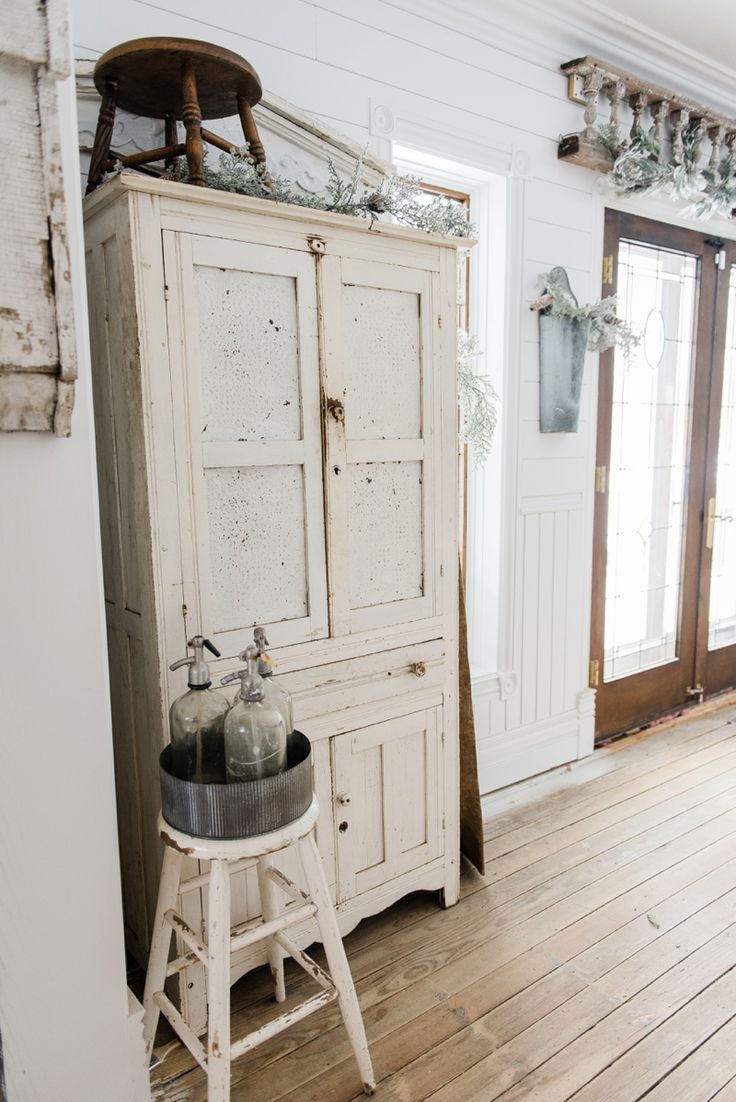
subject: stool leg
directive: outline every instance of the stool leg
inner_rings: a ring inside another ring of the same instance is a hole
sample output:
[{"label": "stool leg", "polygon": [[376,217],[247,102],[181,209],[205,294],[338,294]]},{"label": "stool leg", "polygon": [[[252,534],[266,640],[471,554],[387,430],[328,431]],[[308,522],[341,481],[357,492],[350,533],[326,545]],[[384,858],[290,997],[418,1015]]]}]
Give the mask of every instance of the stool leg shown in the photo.
[{"label": "stool leg", "polygon": [[86,190],[86,194],[90,193],[101,183],[105,173],[111,145],[118,91],[117,83],[113,81],[106,81],[102,98],[91,156]]},{"label": "stool leg", "polygon": [[[262,911],[264,920],[269,921],[278,917],[280,912],[277,887],[266,873],[273,863],[269,855],[258,857],[257,872]],[[286,996],[285,991],[284,964],[283,952],[278,944],[271,937],[268,947],[269,962],[274,984],[275,998],[277,1002],[283,1002]]]},{"label": "stool leg", "polygon": [[361,1013],[351,973],[338,927],[320,854],[312,831],[309,835],[301,839],[299,844],[301,857],[307,882],[307,888],[317,908],[317,921],[331,976],[338,993],[338,999],[346,1030],[350,1039],[363,1083],[363,1089],[366,1094],[374,1094],[375,1080]]},{"label": "stool leg", "polygon": [[266,165],[266,154],[259,135],[256,123],[250,105],[244,97],[240,96],[238,100],[238,106],[242,129],[251,155],[256,163]]},{"label": "stool leg", "polygon": [[155,1037],[160,1011],[153,998],[155,994],[163,990],[165,981],[172,930],[163,917],[167,910],[175,908],[183,859],[183,854],[166,845],[165,847],[145,985],[143,1001],[144,1010],[143,1031],[147,1059],[150,1059]]},{"label": "stool leg", "polygon": [[214,859],[210,863],[209,900],[208,958],[208,1045],[207,1054],[208,1076],[208,1102],[230,1102],[230,1068],[231,1062],[230,1047],[230,878],[228,864],[226,860]]},{"label": "stool leg", "polygon": [[182,118],[186,131],[186,151],[189,173],[189,183],[196,186],[205,186],[203,167],[204,163],[204,147],[201,129],[202,120],[198,97],[195,68],[192,58],[186,58],[182,64],[182,91],[183,99]]},{"label": "stool leg", "polygon": [[[177,127],[176,115],[170,112],[165,115],[165,145],[168,147],[174,146],[178,144]],[[177,157],[173,155],[169,155],[165,160],[165,167],[169,169],[173,168],[177,161]]]}]

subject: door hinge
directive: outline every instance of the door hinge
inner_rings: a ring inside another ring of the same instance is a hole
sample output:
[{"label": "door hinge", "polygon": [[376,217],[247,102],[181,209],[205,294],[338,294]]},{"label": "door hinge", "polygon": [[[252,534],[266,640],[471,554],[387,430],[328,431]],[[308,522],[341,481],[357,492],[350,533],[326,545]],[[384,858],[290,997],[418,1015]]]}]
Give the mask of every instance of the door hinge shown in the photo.
[{"label": "door hinge", "polygon": [[592,659],[589,663],[589,687],[594,688],[598,688],[600,681],[600,663],[598,659]]},{"label": "door hinge", "polygon": [[596,466],[595,471],[595,492],[602,494],[606,492],[607,474],[607,470],[605,466]]},{"label": "door hinge", "polygon": [[613,284],[613,255],[603,256],[602,269],[602,283],[604,286]]},{"label": "door hinge", "polygon": [[697,703],[702,703],[704,698],[704,688],[700,682],[696,682],[694,686],[687,688],[686,693],[689,698],[695,699]]}]

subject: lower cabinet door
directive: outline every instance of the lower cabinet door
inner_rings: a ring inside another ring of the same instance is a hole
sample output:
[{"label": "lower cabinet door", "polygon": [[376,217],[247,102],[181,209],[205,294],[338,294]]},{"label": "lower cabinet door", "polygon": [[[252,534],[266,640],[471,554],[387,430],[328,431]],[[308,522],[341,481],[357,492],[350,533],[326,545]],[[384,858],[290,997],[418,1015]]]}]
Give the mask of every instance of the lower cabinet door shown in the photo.
[{"label": "lower cabinet door", "polygon": [[442,811],[441,754],[442,706],[435,706],[332,738],[338,901],[342,902],[428,863],[442,855]]}]

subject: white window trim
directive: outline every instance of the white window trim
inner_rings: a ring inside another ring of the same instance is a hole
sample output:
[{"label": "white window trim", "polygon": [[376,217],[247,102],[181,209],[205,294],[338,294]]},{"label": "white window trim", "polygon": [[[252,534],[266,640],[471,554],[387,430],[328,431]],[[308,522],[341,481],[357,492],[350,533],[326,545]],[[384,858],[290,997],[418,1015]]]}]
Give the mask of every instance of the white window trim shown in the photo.
[{"label": "white window trim", "polygon": [[499,420],[493,449],[484,467],[474,468],[471,455],[468,483],[468,547],[467,580],[468,643],[473,679],[493,677],[501,664],[503,646],[500,629],[503,615],[501,593],[503,537],[502,518],[505,436],[508,418],[504,416],[504,370],[507,335],[506,298],[507,182],[506,175],[451,161],[393,142],[393,161],[398,171],[420,177],[424,182],[466,193],[470,196],[471,217],[476,227],[478,246],[470,254],[470,289],[469,304],[470,332],[476,336],[483,354],[479,364],[480,372],[488,374],[500,398]]}]

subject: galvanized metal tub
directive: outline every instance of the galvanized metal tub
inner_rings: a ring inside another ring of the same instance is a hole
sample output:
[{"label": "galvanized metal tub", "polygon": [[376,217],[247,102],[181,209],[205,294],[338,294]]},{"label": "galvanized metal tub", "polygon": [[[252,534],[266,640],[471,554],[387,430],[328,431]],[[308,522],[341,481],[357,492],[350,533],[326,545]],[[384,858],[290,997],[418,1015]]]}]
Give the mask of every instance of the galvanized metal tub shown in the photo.
[{"label": "galvanized metal tub", "polygon": [[547,433],[577,433],[584,364],[591,321],[539,314],[540,351],[540,431]]},{"label": "galvanized metal tub", "polygon": [[201,784],[178,779],[171,773],[171,747],[167,746],[159,756],[163,819],[176,829],[197,837],[220,840],[244,838],[276,830],[304,814],[310,805],[313,795],[311,745],[304,733],[294,731],[289,737],[287,752],[287,767],[284,772],[261,780],[224,784]]}]

